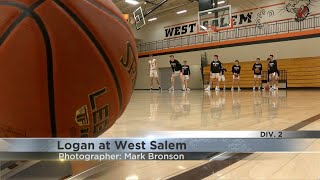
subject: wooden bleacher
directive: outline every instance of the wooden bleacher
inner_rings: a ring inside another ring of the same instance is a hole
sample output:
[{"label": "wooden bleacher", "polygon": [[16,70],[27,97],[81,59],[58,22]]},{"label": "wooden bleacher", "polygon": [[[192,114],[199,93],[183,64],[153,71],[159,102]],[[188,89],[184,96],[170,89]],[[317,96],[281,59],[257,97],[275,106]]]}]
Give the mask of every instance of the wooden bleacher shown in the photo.
[{"label": "wooden bleacher", "polygon": [[[278,59],[278,68],[280,72],[282,80],[286,80],[287,84],[287,87],[320,87],[320,57],[311,57],[307,58],[300,58],[282,59]],[[253,75],[252,66],[255,61],[247,61],[245,62],[240,62],[241,68],[241,76],[240,84],[241,82],[241,87],[246,88],[251,88],[253,85]],[[229,71],[225,73],[226,81],[226,87],[230,89],[232,82],[232,76],[231,69],[234,63],[223,63],[222,61],[224,67]],[[204,67],[204,84],[208,84],[209,80],[210,65]],[[263,65],[263,70],[266,71],[267,69],[267,61],[260,61]],[[262,79],[264,80],[266,77],[263,76]]]}]

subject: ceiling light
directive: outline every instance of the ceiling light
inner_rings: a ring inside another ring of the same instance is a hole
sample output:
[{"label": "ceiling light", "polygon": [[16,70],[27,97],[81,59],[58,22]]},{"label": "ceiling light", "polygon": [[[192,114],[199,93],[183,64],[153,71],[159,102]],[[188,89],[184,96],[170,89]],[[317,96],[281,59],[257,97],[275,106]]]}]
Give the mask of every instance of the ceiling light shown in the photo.
[{"label": "ceiling light", "polygon": [[158,19],[156,18],[152,18],[147,21],[154,21]]},{"label": "ceiling light", "polygon": [[212,12],[208,12],[208,14],[212,14]]},{"label": "ceiling light", "polygon": [[139,2],[135,0],[126,0],[124,1],[130,4],[136,5],[140,3]]},{"label": "ceiling light", "polygon": [[[216,4],[224,4],[226,2],[224,1],[220,1]],[[212,4],[215,5],[215,3]]]},{"label": "ceiling light", "polygon": [[188,11],[186,10],[181,10],[183,11],[178,11],[177,14],[187,13],[186,12]]},{"label": "ceiling light", "polygon": [[126,179],[127,180],[138,180],[140,178],[136,175],[129,175],[131,176],[127,176]]}]

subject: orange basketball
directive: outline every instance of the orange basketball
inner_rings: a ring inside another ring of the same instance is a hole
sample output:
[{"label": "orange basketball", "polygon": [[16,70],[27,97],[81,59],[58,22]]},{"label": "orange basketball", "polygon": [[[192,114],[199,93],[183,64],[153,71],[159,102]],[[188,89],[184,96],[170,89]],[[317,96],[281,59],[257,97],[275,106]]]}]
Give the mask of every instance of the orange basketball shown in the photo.
[{"label": "orange basketball", "polygon": [[111,127],[124,111],[131,97],[136,78],[137,58],[137,51],[134,37],[122,14],[111,1],[99,0],[88,1],[84,0],[47,0],[43,1],[27,0],[16,0],[0,3],[0,10],[1,21],[0,26],[0,56],[1,62],[0,81],[1,85],[0,92],[0,137],[95,137],[101,134]]},{"label": "orange basketball", "polygon": [[270,90],[270,86],[268,84],[265,86],[265,90],[268,91]]}]

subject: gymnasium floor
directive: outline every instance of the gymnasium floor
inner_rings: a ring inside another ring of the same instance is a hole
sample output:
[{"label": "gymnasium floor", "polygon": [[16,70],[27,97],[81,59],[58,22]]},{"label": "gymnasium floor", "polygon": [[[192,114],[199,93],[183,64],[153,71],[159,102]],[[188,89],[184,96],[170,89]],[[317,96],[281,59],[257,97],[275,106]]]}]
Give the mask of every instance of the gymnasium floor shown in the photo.
[{"label": "gymnasium floor", "polygon": [[[160,93],[156,91],[135,91],[125,112],[112,128],[101,136],[106,137],[132,137],[153,135],[151,131],[169,130],[173,131],[186,130],[285,130],[318,130],[320,126],[319,116],[320,104],[320,90],[280,90],[276,92],[269,92],[246,90],[232,92],[228,90],[217,93],[213,91],[209,93],[195,89],[189,93],[178,91],[171,93],[164,91]],[[225,154],[210,161],[120,161],[106,162],[97,167],[95,174],[87,179],[163,179],[193,179],[192,177],[199,179],[246,179],[250,178],[259,179],[320,179],[318,168],[320,164],[320,155],[313,153],[275,153],[231,154]],[[316,139],[307,139],[310,150],[320,150],[320,141]]]}]

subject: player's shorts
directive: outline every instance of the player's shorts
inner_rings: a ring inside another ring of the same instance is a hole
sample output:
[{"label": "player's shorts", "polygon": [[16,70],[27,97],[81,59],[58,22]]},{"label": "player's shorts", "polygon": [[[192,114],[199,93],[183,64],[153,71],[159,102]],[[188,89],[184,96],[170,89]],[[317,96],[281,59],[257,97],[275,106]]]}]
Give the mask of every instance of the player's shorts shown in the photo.
[{"label": "player's shorts", "polygon": [[210,77],[211,79],[215,78],[219,79],[220,75],[220,73],[210,73]]},{"label": "player's shorts", "polygon": [[272,79],[273,76],[277,81],[278,79],[278,73],[276,72],[272,72],[274,73],[269,74],[269,79]]},{"label": "player's shorts", "polygon": [[182,73],[179,71],[175,71],[172,75],[172,77],[177,77]]},{"label": "player's shorts", "polygon": [[226,81],[226,79],[224,75],[220,75],[222,76],[219,76],[219,81],[224,81],[222,82]]},{"label": "player's shorts", "polygon": [[185,80],[189,80],[190,79],[189,75],[183,75],[183,79]]},{"label": "player's shorts", "polygon": [[255,73],[254,78],[256,78],[261,79],[261,75],[256,75]]},{"label": "player's shorts", "polygon": [[235,75],[233,75],[233,79],[238,79],[239,80],[240,79],[240,75],[237,76],[239,77],[235,77]]},{"label": "player's shorts", "polygon": [[157,70],[150,70],[150,77],[152,78],[153,77],[157,78],[158,77],[158,73]]}]

